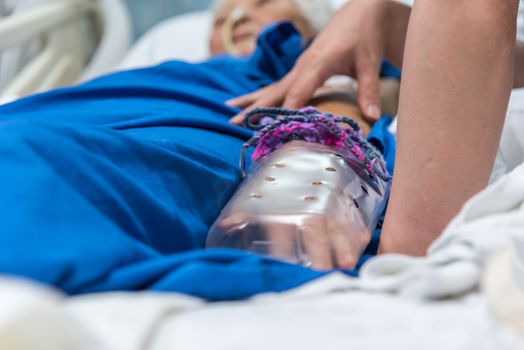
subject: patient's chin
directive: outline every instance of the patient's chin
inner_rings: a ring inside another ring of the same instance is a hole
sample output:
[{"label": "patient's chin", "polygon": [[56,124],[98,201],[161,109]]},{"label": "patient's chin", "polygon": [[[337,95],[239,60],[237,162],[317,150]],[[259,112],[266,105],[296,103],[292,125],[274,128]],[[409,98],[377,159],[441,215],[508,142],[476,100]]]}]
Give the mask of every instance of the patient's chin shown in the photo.
[{"label": "patient's chin", "polygon": [[256,40],[242,40],[235,44],[235,45],[237,52],[239,56],[248,56],[252,54],[255,50],[256,46]]}]

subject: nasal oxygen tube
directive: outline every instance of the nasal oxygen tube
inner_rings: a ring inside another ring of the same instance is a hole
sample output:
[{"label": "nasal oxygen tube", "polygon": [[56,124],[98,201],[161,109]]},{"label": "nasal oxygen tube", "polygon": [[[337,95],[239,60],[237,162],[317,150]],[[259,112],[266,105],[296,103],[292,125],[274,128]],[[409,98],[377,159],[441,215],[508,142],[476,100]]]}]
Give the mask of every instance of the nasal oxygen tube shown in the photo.
[{"label": "nasal oxygen tube", "polygon": [[[357,124],[351,119],[322,113],[315,108],[309,107],[301,110],[257,109],[246,116],[245,125],[258,133],[242,147],[240,165],[243,181],[210,230],[207,241],[207,248],[236,248],[271,256],[307,266],[320,266],[314,262],[326,258],[325,253],[329,250],[332,263],[327,266],[346,268],[353,267],[367,246],[385,208],[390,191],[390,180],[383,157],[376,148],[364,139]],[[245,170],[245,153],[251,147],[255,147],[249,174]],[[255,124],[249,122],[255,117],[260,121]],[[344,251],[345,259],[340,259],[339,253]]]},{"label": "nasal oxygen tube", "polygon": [[237,6],[231,12],[224,24],[221,35],[224,46],[227,53],[231,55],[236,56],[241,55],[237,48],[233,40],[233,33],[234,29],[243,17],[245,13],[245,8],[242,6]]}]

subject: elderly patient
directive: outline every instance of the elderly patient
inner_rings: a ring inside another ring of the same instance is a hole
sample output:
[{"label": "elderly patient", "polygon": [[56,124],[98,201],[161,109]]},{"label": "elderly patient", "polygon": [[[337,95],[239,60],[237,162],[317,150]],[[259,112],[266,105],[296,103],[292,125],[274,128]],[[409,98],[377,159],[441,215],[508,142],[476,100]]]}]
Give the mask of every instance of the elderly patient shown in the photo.
[{"label": "elderly patient", "polygon": [[292,21],[305,40],[311,39],[320,26],[319,23],[325,22],[330,7],[326,1],[310,0],[259,0],[217,0],[214,5],[215,11],[212,32],[210,38],[210,52],[214,55],[223,54],[248,55],[252,53],[256,46],[256,41],[260,30],[272,23],[283,21]]},{"label": "elderly patient", "polygon": [[[258,35],[264,28],[273,23],[284,21],[291,21],[302,36],[304,44],[308,42],[322,27],[327,22],[331,10],[327,1],[321,0],[217,0],[214,5],[214,16],[210,40],[210,51],[212,55],[219,55],[226,54],[236,56],[248,56],[254,51]],[[366,135],[369,130],[369,121],[364,121],[356,103],[357,94],[356,85],[348,79],[342,79],[334,79],[323,88],[318,90],[313,103],[324,110],[343,115],[350,115],[357,120]],[[398,79],[384,78],[381,81],[381,96],[385,114],[395,115],[398,101]],[[236,118],[235,124],[241,125],[240,119]]]},{"label": "elderly patient", "polygon": [[[0,172],[0,273],[22,276],[56,286],[69,293],[82,293],[115,290],[149,290],[179,291],[215,299],[235,299],[263,291],[284,290],[317,276],[297,266],[292,275],[283,274],[286,264],[236,251],[193,252],[203,248],[209,228],[238,185],[239,177],[238,163],[240,146],[253,134],[249,130],[230,124],[229,119],[239,111],[225,104],[227,100],[261,88],[282,78],[291,68],[303,49],[304,40],[290,24],[275,25],[260,33],[271,20],[273,11],[279,12],[278,20],[290,20],[307,36],[312,34],[311,28],[291,1],[230,0],[218,12],[212,44],[216,52],[226,52],[230,43],[244,57],[254,49],[255,34],[259,34],[257,47],[251,56],[238,58],[222,55],[200,64],[171,61],[155,67],[128,71],[106,76],[76,87],[61,89],[23,99],[0,107],[0,153],[3,157]],[[357,116],[350,94],[340,97],[338,92],[332,101],[326,93],[318,99],[347,110],[349,115]],[[238,281],[247,279],[251,285],[247,290],[240,287],[217,296],[208,294],[218,280],[222,288],[228,280]],[[232,29],[229,43],[220,39],[223,25]],[[238,3],[245,6],[235,16],[233,26],[228,18]]]}]

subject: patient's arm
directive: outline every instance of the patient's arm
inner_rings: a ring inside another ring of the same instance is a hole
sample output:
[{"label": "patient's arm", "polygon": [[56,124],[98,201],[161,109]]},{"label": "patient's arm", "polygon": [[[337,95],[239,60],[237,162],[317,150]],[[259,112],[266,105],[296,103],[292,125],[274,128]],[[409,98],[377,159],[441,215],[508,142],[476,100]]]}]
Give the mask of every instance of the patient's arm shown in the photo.
[{"label": "patient's arm", "polygon": [[[358,95],[355,86],[348,85],[343,86],[329,87],[324,87],[318,90],[311,102],[311,104],[323,112],[330,112],[336,115],[348,116],[355,120],[359,125],[364,135],[368,134],[372,126],[373,121],[368,119],[362,114],[357,101]],[[387,78],[380,81],[380,92],[381,104],[383,113],[394,116],[397,114],[400,85],[399,81],[395,79]]]}]

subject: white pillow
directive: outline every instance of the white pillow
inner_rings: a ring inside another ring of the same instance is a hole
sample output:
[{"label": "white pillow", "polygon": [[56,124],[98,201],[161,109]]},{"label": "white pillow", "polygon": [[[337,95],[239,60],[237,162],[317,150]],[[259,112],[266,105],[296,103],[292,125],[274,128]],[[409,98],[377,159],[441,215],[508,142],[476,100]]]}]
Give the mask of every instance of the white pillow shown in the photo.
[{"label": "white pillow", "polygon": [[178,16],[162,22],[151,29],[135,43],[121,65],[120,69],[127,69],[155,65],[168,60],[182,60],[190,62],[194,62],[204,60],[209,57],[209,46],[208,42],[211,29],[212,15],[211,11],[204,11],[202,12],[196,12]]}]

